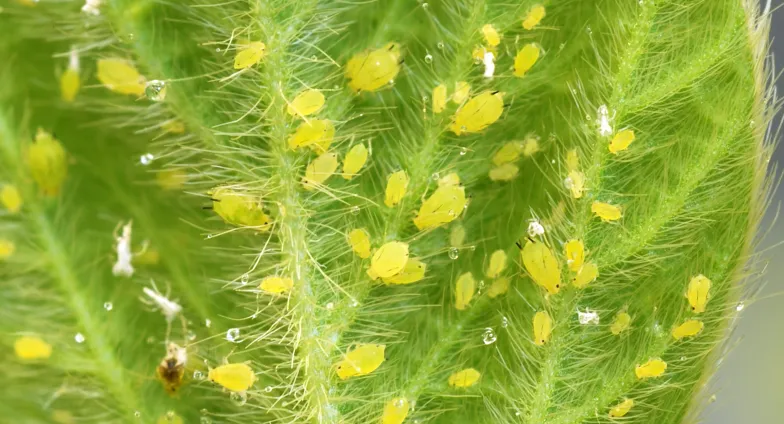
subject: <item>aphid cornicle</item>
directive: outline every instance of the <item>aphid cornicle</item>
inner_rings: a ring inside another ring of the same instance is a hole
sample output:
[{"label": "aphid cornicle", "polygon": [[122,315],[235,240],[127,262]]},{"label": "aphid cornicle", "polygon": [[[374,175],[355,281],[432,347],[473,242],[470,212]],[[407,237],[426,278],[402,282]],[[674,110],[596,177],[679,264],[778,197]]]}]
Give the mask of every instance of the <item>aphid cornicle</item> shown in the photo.
[{"label": "aphid cornicle", "polygon": [[170,394],[174,394],[182,385],[187,359],[187,353],[186,349],[181,347],[174,343],[169,343],[166,355],[156,369],[157,375],[166,391]]},{"label": "aphid cornicle", "polygon": [[539,311],[533,317],[534,344],[538,346],[542,346],[549,342],[552,331],[552,319],[547,311]]},{"label": "aphid cornicle", "polygon": [[457,135],[461,135],[465,133],[475,133],[483,130],[498,120],[504,111],[503,99],[504,93],[499,91],[485,91],[473,97],[460,107],[452,118],[453,120],[449,127],[451,131]]},{"label": "aphid cornicle", "polygon": [[37,131],[34,142],[27,147],[26,152],[26,159],[28,167],[32,176],[44,194],[50,196],[54,196],[58,194],[66,177],[68,166],[66,153],[61,143],[57,140],[49,133],[39,128]]},{"label": "aphid cornicle", "polygon": [[402,424],[408,415],[410,407],[408,399],[401,397],[394,398],[386,402],[383,411],[381,422],[381,424]]},{"label": "aphid cornicle", "polygon": [[232,363],[228,364],[224,364],[209,370],[208,375],[208,380],[218,384],[228,390],[234,392],[244,392],[251,388],[256,381],[256,377],[252,368],[247,363]]},{"label": "aphid cornicle", "polygon": [[358,344],[355,348],[347,352],[344,357],[336,366],[336,372],[339,378],[343,380],[356,376],[362,376],[367,375],[378,369],[385,360],[385,345],[379,344]]},{"label": "aphid cornicle", "polygon": [[389,278],[394,276],[401,272],[404,268],[409,259],[409,247],[407,243],[397,241],[393,241],[384,244],[374,252],[369,269],[367,270],[367,274],[371,279],[375,280],[379,278]]},{"label": "aphid cornicle", "polygon": [[369,153],[368,149],[361,143],[353,146],[351,148],[347,153],[344,159],[343,166],[343,179],[350,180],[357,176],[359,172],[366,163]]},{"label": "aphid cornicle", "polygon": [[367,91],[371,92],[376,91],[390,84],[400,71],[402,61],[400,45],[397,43],[391,42],[381,48],[373,50],[367,50],[353,56],[346,65],[345,70],[345,75],[348,80],[348,86],[355,92]]},{"label": "aphid cornicle", "polygon": [[711,280],[701,274],[700,274],[690,279],[686,295],[693,313],[698,314],[703,313],[710,298],[710,289],[712,284]]},{"label": "aphid cornicle", "polygon": [[266,51],[266,45],[260,41],[255,42],[250,42],[238,47],[238,50],[235,56],[233,65],[234,69],[245,69],[254,66],[262,60]]},{"label": "aphid cornicle", "polygon": [[448,382],[449,386],[459,388],[467,388],[472,386],[476,384],[479,380],[481,376],[480,372],[473,368],[467,368],[451,374],[448,378]]},{"label": "aphid cornicle", "polygon": [[539,242],[529,238],[524,247],[518,246],[521,247],[521,257],[525,268],[536,284],[546,289],[549,294],[553,295],[558,293],[560,289],[561,279],[561,273],[559,265],[555,257],[552,252],[543,242]]},{"label": "aphid cornicle", "polygon": [[409,177],[403,169],[399,171],[395,172],[388,176],[384,202],[387,207],[395,207],[402,199],[405,196],[409,182]]},{"label": "aphid cornicle", "polygon": [[117,93],[122,94],[141,96],[145,94],[146,80],[130,62],[124,59],[116,58],[108,58],[97,60],[97,78],[106,88]]}]

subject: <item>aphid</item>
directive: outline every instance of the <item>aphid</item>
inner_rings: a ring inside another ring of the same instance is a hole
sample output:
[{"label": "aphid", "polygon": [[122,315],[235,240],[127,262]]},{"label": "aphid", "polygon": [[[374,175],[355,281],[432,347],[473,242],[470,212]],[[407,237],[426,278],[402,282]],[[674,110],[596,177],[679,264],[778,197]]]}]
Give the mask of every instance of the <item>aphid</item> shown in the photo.
[{"label": "aphid", "polygon": [[15,245],[12,241],[4,239],[0,239],[0,260],[6,259],[12,256],[16,249]]},{"label": "aphid", "polygon": [[[86,14],[90,14],[91,15],[96,16],[100,15],[100,10],[99,8],[104,0],[85,0],[85,4],[82,6],[81,11]],[[38,0],[33,0],[36,1]]]},{"label": "aphid", "polygon": [[487,294],[491,299],[504,294],[508,291],[510,283],[509,278],[505,277],[499,277],[493,281],[488,289]]},{"label": "aphid", "polygon": [[465,240],[466,232],[464,227],[458,223],[458,224],[452,226],[449,239],[450,243],[450,246],[454,247],[458,247],[462,246]]},{"label": "aphid", "polygon": [[567,177],[564,181],[564,185],[570,192],[571,196],[575,199],[580,199],[583,195],[585,187],[585,177],[583,173],[579,171],[573,170],[568,173]]},{"label": "aphid", "polygon": [[309,120],[300,124],[292,135],[288,139],[288,145],[291,150],[296,150],[302,147],[308,147],[320,154],[326,152],[334,139],[335,131],[334,126],[330,120]]},{"label": "aphid", "polygon": [[473,276],[469,271],[459,276],[455,284],[455,307],[459,310],[465,310],[468,306],[475,294],[476,283]]},{"label": "aphid", "polygon": [[505,144],[493,155],[492,162],[497,166],[501,166],[505,164],[515,162],[519,159],[521,154],[523,150],[523,144],[518,141],[513,141]]},{"label": "aphid", "polygon": [[452,102],[456,104],[461,104],[469,97],[471,87],[469,83],[465,81],[459,81],[455,83],[455,91],[452,96]]},{"label": "aphid", "polygon": [[387,179],[387,184],[385,192],[385,198],[384,202],[387,207],[395,207],[402,199],[406,193],[409,181],[409,178],[404,170],[400,170],[389,175]]},{"label": "aphid", "polygon": [[635,374],[638,379],[642,379],[658,377],[664,374],[667,368],[667,364],[662,359],[658,358],[651,358],[645,363],[641,365],[637,365],[635,369]]},{"label": "aphid", "polygon": [[473,97],[460,107],[452,118],[453,122],[450,125],[450,130],[457,135],[482,131],[490,125],[498,120],[503,112],[503,99],[504,93],[497,91],[485,91],[474,97]]},{"label": "aphid", "polygon": [[561,279],[560,267],[555,257],[552,252],[544,243],[536,241],[532,239],[528,239],[521,251],[521,256],[524,266],[529,274],[536,284],[546,289],[549,294],[553,295],[558,293],[560,289]]},{"label": "aphid", "polygon": [[523,145],[522,152],[525,157],[531,157],[540,150],[539,143],[539,137],[534,135],[529,135],[525,140]]},{"label": "aphid", "polygon": [[618,418],[626,416],[626,415],[634,405],[634,400],[626,398],[622,402],[614,406],[610,409],[609,416],[611,418]]},{"label": "aphid", "polygon": [[599,276],[598,267],[595,263],[589,262],[584,264],[574,277],[572,281],[573,286],[579,289],[586,287],[589,283],[593,282]]},{"label": "aphid", "polygon": [[325,97],[320,90],[313,89],[308,89],[299,93],[287,106],[287,114],[294,116],[299,116],[303,117],[311,115],[319,111],[325,105]]},{"label": "aphid", "polygon": [[537,4],[530,9],[525,17],[522,22],[522,25],[525,30],[531,30],[535,28],[541,21],[545,17],[546,13],[544,5]]},{"label": "aphid", "polygon": [[225,364],[209,370],[208,375],[208,380],[218,384],[228,390],[234,392],[244,392],[251,388],[256,381],[256,377],[251,367],[245,363],[235,363],[231,364]]},{"label": "aphid", "polygon": [[362,376],[370,374],[378,368],[385,360],[385,345],[377,344],[358,344],[354,349],[347,352],[344,358],[336,366],[336,371],[339,378],[343,380],[356,376]]},{"label": "aphid", "polygon": [[460,183],[460,178],[458,174],[453,172],[441,177],[438,181],[438,187],[449,186],[458,186]]},{"label": "aphid", "polygon": [[305,174],[302,179],[302,183],[305,190],[312,191],[318,186],[323,184],[329,178],[334,174],[338,166],[338,156],[334,153],[329,152],[322,154],[308,164]]},{"label": "aphid", "polygon": [[69,103],[74,101],[80,87],[79,62],[79,57],[77,51],[72,48],[69,59],[69,66],[60,77],[60,91],[62,100]]},{"label": "aphid", "polygon": [[686,337],[691,337],[697,335],[702,331],[704,327],[704,323],[701,321],[692,319],[686,321],[682,324],[676,327],[672,331],[672,335],[674,339],[678,340],[682,339]]},{"label": "aphid", "polygon": [[156,369],[156,373],[164,388],[169,394],[173,394],[181,387],[185,371],[185,367],[187,360],[187,353],[186,349],[181,347],[174,343],[169,343],[166,355]]},{"label": "aphid", "polygon": [[252,42],[240,46],[235,56],[233,65],[234,69],[244,69],[252,67],[261,61],[265,55],[266,45],[260,41]]},{"label": "aphid", "polygon": [[489,263],[485,272],[485,275],[489,278],[495,278],[499,276],[505,269],[507,264],[507,253],[503,250],[500,249],[493,252],[490,257]]},{"label": "aphid", "polygon": [[410,407],[408,399],[400,397],[401,398],[393,398],[385,403],[381,420],[381,424],[402,424],[408,415]]},{"label": "aphid", "polygon": [[406,263],[402,271],[392,277],[382,278],[382,281],[387,284],[398,285],[403,285],[415,283],[423,279],[426,273],[427,265],[419,260],[418,259],[410,258]]},{"label": "aphid", "polygon": [[584,262],[585,251],[584,250],[584,245],[582,241],[577,239],[571,239],[564,245],[565,255],[569,269],[573,272],[577,272],[581,269]]},{"label": "aphid", "polygon": [[524,77],[527,72],[535,65],[540,55],[540,48],[534,43],[529,43],[522,48],[516,55],[514,61],[514,75],[518,77]]},{"label": "aphid", "polygon": [[481,373],[473,368],[467,368],[451,374],[448,378],[448,382],[449,386],[459,388],[466,388],[470,387],[474,385],[478,382],[481,377]]},{"label": "aphid", "polygon": [[413,222],[419,230],[431,229],[452,221],[459,217],[462,213],[467,203],[465,194],[465,190],[463,186],[446,185],[438,187],[435,191],[422,205]]},{"label": "aphid", "polygon": [[446,108],[447,98],[447,88],[445,84],[440,84],[434,88],[432,94],[432,107],[434,113],[439,114]]},{"label": "aphid", "polygon": [[368,156],[368,149],[361,143],[355,145],[349,150],[344,159],[343,166],[343,179],[350,180],[357,176],[359,172],[366,163]]},{"label": "aphid", "polygon": [[66,177],[68,164],[67,161],[66,153],[61,143],[50,134],[39,128],[33,143],[27,147],[26,154],[27,163],[33,178],[41,189],[43,193],[50,196],[54,196],[58,194]]},{"label": "aphid", "polygon": [[615,135],[611,141],[609,145],[609,151],[614,154],[617,154],[618,152],[626,150],[629,146],[635,139],[635,134],[633,130],[622,130]]},{"label": "aphid", "polygon": [[622,216],[621,209],[617,206],[602,202],[593,202],[591,208],[592,213],[596,216],[600,218],[603,222],[607,222],[619,220]]},{"label": "aphid", "polygon": [[482,31],[486,44],[489,46],[494,47],[499,45],[501,40],[500,41],[500,36],[498,32],[492,24],[486,24],[482,27]]},{"label": "aphid", "polygon": [[22,202],[21,194],[15,185],[5,184],[0,192],[0,203],[2,203],[5,209],[7,209],[9,213],[14,214],[18,213],[21,208]]},{"label": "aphid", "polygon": [[547,311],[540,311],[535,314],[533,319],[534,341],[534,345],[542,346],[549,342],[552,331],[552,320]]},{"label": "aphid", "polygon": [[272,222],[271,218],[264,213],[260,198],[256,198],[234,190],[228,187],[218,187],[208,192],[213,203],[212,209],[227,223],[234,225],[241,226],[252,227],[261,232],[267,231],[271,228]]},{"label": "aphid", "polygon": [[394,276],[402,271],[409,259],[409,247],[407,243],[397,241],[393,241],[385,244],[375,251],[372,257],[370,266],[366,274],[373,280],[380,278],[389,278]]},{"label": "aphid", "polygon": [[369,91],[371,92],[376,91],[390,84],[398,74],[400,70],[402,61],[400,47],[398,43],[391,42],[381,48],[373,50],[367,50],[355,55],[348,61],[345,71],[345,75],[348,80],[348,85],[354,92]]},{"label": "aphid", "polygon": [[348,237],[348,241],[354,253],[362,259],[366,259],[370,257],[371,253],[371,246],[369,233],[363,228],[359,229],[355,229],[349,232]]},{"label": "aphid", "polygon": [[630,327],[631,317],[628,313],[624,311],[617,314],[612,323],[610,327],[610,330],[613,335],[619,335]]},{"label": "aphid", "polygon": [[565,161],[566,165],[568,171],[575,171],[579,170],[579,159],[578,154],[576,149],[572,149],[567,152]]},{"label": "aphid", "polygon": [[16,339],[14,343],[14,350],[17,357],[23,360],[30,360],[47,359],[51,356],[52,350],[52,346],[38,336],[23,336]]},{"label": "aphid", "polygon": [[166,169],[156,172],[156,182],[163,190],[178,190],[182,188],[187,181],[188,177],[187,173],[181,169]]},{"label": "aphid", "polygon": [[712,284],[711,280],[701,274],[691,278],[689,283],[686,295],[693,313],[698,314],[703,313],[710,298],[710,289]]},{"label": "aphid", "polygon": [[509,181],[515,178],[519,172],[519,167],[512,163],[508,163],[497,167],[490,170],[488,174],[489,178],[493,181]]},{"label": "aphid", "polygon": [[286,277],[274,276],[270,276],[263,279],[259,286],[259,289],[267,293],[272,294],[281,294],[290,291],[294,284],[293,279]]},{"label": "aphid", "polygon": [[185,132],[186,128],[183,122],[175,119],[171,119],[164,122],[161,127],[165,132],[173,134],[181,134]]},{"label": "aphid", "polygon": [[165,295],[161,294],[153,283],[152,288],[143,287],[143,294],[147,296],[147,298],[141,297],[142,302],[152,306],[161,312],[169,325],[182,310],[182,306],[175,301],[170,299]]},{"label": "aphid", "polygon": [[[124,226],[121,221],[115,229],[113,235],[116,243],[115,250],[117,257],[116,261],[112,268],[112,272],[114,276],[130,277],[133,276],[134,270],[132,263],[133,257],[146,251],[146,244],[139,253],[132,253],[132,221],[128,221]],[[119,236],[117,230],[122,226],[122,232]]]},{"label": "aphid", "polygon": [[97,78],[106,88],[117,93],[131,95],[141,96],[145,93],[146,83],[145,77],[140,74],[130,61],[118,58],[111,58],[107,59],[99,59],[97,62]]}]

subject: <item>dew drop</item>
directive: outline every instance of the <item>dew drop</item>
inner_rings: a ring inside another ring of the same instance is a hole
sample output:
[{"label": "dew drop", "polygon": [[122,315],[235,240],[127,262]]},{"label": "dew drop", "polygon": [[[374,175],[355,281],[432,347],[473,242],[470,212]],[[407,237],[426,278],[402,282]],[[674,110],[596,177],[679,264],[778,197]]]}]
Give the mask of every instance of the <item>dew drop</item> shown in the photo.
[{"label": "dew drop", "polygon": [[196,335],[194,332],[190,331],[189,331],[186,336],[186,337],[188,341],[192,341],[196,339]]},{"label": "dew drop", "polygon": [[272,386],[266,386],[264,390],[264,391],[268,393],[272,392],[273,388]]},{"label": "dew drop", "polygon": [[465,148],[461,148],[460,153],[461,156],[463,156],[467,154],[468,150]]},{"label": "dew drop", "polygon": [[398,408],[402,408],[404,404],[404,400],[403,398],[399,398],[395,400],[394,405]]},{"label": "dew drop", "polygon": [[475,245],[471,245],[470,247],[469,245],[469,249],[472,253],[473,252],[476,250],[476,246]]},{"label": "dew drop", "polygon": [[423,3],[422,6],[423,9],[427,10],[429,8],[429,4],[427,3]]},{"label": "dew drop", "polygon": [[736,305],[736,311],[740,312],[741,311],[745,308],[745,304],[742,302],[741,302]]},{"label": "dew drop", "polygon": [[333,310],[334,308],[334,303],[332,302],[330,302],[326,304],[326,309],[329,310]]},{"label": "dew drop", "polygon": [[211,321],[208,317],[205,321],[205,326],[208,328],[212,327],[211,326]]},{"label": "dew drop", "polygon": [[443,50],[445,48],[445,44],[442,42],[438,42],[437,44],[437,48],[441,50]]},{"label": "dew drop", "polygon": [[507,328],[509,323],[507,317],[502,317],[501,324],[502,328]]},{"label": "dew drop", "polygon": [[350,304],[351,307],[354,308],[360,305],[359,304],[359,303],[355,298]]},{"label": "dew drop", "polygon": [[135,411],[134,413],[134,417],[139,418],[141,417],[141,412],[139,411]]},{"label": "dew drop", "polygon": [[140,156],[140,163],[143,165],[148,165],[154,160],[154,156],[150,153],[147,153]]},{"label": "dew drop", "polygon": [[216,52],[220,52],[221,50],[220,46],[219,48],[218,46],[215,50]]},{"label": "dew drop", "polygon": [[244,392],[231,392],[230,396],[231,401],[237,406],[242,406],[246,404],[247,400],[247,394]]},{"label": "dew drop", "polygon": [[160,80],[152,80],[146,83],[145,90],[145,96],[149,99],[156,102],[160,102],[165,100],[167,87],[165,82]]},{"label": "dew drop", "polygon": [[155,338],[151,336],[150,336],[146,339],[146,343],[149,344],[153,344],[155,342]]},{"label": "dew drop", "polygon": [[85,340],[85,336],[81,333],[76,333],[74,337],[75,342],[80,344],[83,343]]},{"label": "dew drop", "polygon": [[205,377],[203,372],[199,370],[195,370],[193,373],[193,379],[196,380],[203,380]]},{"label": "dew drop", "polygon": [[451,247],[448,251],[448,255],[450,259],[454,260],[458,259],[459,255],[459,251],[457,248],[453,247]]},{"label": "dew drop", "polygon": [[586,28],[586,32],[590,37],[592,34],[592,30],[590,26],[589,26],[587,27]]},{"label": "dew drop", "polygon": [[489,328],[485,328],[482,338],[484,344],[487,345],[493,344],[497,339],[497,337],[493,329],[488,327]]},{"label": "dew drop", "polygon": [[436,172],[432,174],[431,177],[433,181],[438,181],[440,177],[440,176],[438,172]]},{"label": "dew drop", "polygon": [[226,339],[230,342],[234,343],[238,343],[240,342],[239,338],[240,334],[240,332],[239,328],[232,328],[227,331],[226,335]]},{"label": "dew drop", "polygon": [[316,55],[312,55],[311,58],[312,61],[316,61],[318,59]]},{"label": "dew drop", "polygon": [[249,275],[246,273],[242,275],[240,280],[242,285],[244,286],[244,285],[248,284],[249,279]]},{"label": "dew drop", "polygon": [[433,57],[432,55],[428,53],[425,57],[424,59],[426,63],[432,63],[433,61]]},{"label": "dew drop", "polygon": [[112,302],[105,302],[103,305],[104,309],[107,311],[111,311],[113,309],[113,305]]},{"label": "dew drop", "polygon": [[360,210],[359,206],[352,206],[350,210],[350,213],[354,215],[358,215],[360,211]]}]

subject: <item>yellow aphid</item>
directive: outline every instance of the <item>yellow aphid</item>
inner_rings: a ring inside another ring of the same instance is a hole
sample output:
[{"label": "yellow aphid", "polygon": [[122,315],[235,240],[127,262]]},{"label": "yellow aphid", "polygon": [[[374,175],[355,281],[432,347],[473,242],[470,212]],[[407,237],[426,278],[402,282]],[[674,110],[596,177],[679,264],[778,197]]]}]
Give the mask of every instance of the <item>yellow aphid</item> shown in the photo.
[{"label": "yellow aphid", "polygon": [[591,208],[592,213],[603,221],[607,222],[619,220],[622,216],[621,209],[617,206],[602,202],[593,202]]},{"label": "yellow aphid", "polygon": [[457,225],[453,225],[450,234],[450,239],[449,237],[450,246],[454,247],[458,247],[462,246],[465,240],[466,232],[464,227],[459,224],[455,224]]},{"label": "yellow aphid", "polygon": [[487,24],[482,27],[482,31],[485,41],[488,46],[494,47],[499,45],[501,40],[500,41],[500,36],[498,32],[492,24]]},{"label": "yellow aphid", "polygon": [[323,185],[324,182],[334,174],[338,166],[338,156],[334,153],[328,152],[322,154],[310,162],[306,169],[305,175],[303,176],[302,183],[305,189],[310,191],[314,190],[318,185]]},{"label": "yellow aphid", "polygon": [[472,386],[476,384],[479,380],[481,376],[480,372],[473,368],[468,368],[457,372],[449,376],[448,380],[448,384],[452,387],[463,388],[467,388]]},{"label": "yellow aphid", "polygon": [[503,250],[500,249],[493,252],[490,257],[489,263],[485,272],[485,275],[489,278],[495,278],[499,276],[505,269],[507,264],[507,253]]},{"label": "yellow aphid", "polygon": [[635,139],[635,135],[633,130],[624,130],[617,133],[610,142],[609,149],[610,153],[616,154],[621,151],[626,150],[629,146]]},{"label": "yellow aphid", "polygon": [[440,84],[433,89],[432,96],[432,104],[433,112],[437,114],[441,113],[446,107],[447,101],[447,88],[445,84]]},{"label": "yellow aphid", "polygon": [[167,169],[156,172],[156,183],[165,190],[177,190],[182,188],[188,178],[187,173],[181,169]]},{"label": "yellow aphid", "polygon": [[568,173],[567,177],[564,182],[566,188],[570,190],[570,194],[574,199],[578,199],[582,198],[584,192],[585,186],[585,175],[579,171],[573,170]]},{"label": "yellow aphid", "polygon": [[514,64],[514,75],[518,77],[524,77],[527,72],[535,65],[540,55],[540,48],[534,43],[529,43],[520,50],[515,57]]},{"label": "yellow aphid", "polygon": [[544,5],[534,5],[528,12],[526,16],[523,20],[522,25],[525,30],[531,30],[535,28],[541,21],[545,17],[546,13]]},{"label": "yellow aphid", "polygon": [[371,246],[369,233],[364,229],[354,229],[348,233],[348,240],[351,247],[355,254],[363,259],[369,258],[371,254]]},{"label": "yellow aphid", "polygon": [[405,196],[409,181],[409,178],[404,170],[400,170],[390,175],[387,180],[387,184],[385,192],[385,198],[384,202],[387,207],[395,207],[402,199]]},{"label": "yellow aphid", "polygon": [[292,135],[288,139],[288,145],[290,149],[295,150],[302,147],[308,147],[320,154],[326,152],[334,139],[335,131],[334,126],[330,120],[310,120],[300,124]]},{"label": "yellow aphid", "polygon": [[569,269],[573,272],[578,272],[582,268],[584,261],[585,251],[583,242],[581,240],[573,239],[567,242],[564,247],[565,251],[565,255]]},{"label": "yellow aphid", "polygon": [[672,330],[672,335],[674,339],[679,340],[686,337],[690,337],[694,336],[698,334],[702,331],[704,327],[704,323],[702,321],[694,320],[687,320],[682,324]]},{"label": "yellow aphid", "polygon": [[40,0],[16,0],[16,3],[20,4],[25,6],[32,7],[36,6]]},{"label": "yellow aphid", "polygon": [[118,58],[111,58],[107,59],[99,59],[97,62],[97,79],[108,89],[117,93],[140,96],[144,94],[146,86],[146,80],[129,61]]},{"label": "yellow aphid", "polygon": [[271,224],[271,218],[264,213],[260,198],[253,197],[234,190],[228,187],[218,187],[208,193],[213,202],[213,210],[226,222],[233,225],[241,226],[254,227],[261,232],[270,230]]},{"label": "yellow aphid", "polygon": [[423,279],[426,273],[427,265],[419,260],[418,259],[410,258],[406,263],[402,271],[394,276],[386,278],[382,278],[382,281],[387,284],[398,285],[405,285],[417,282]]},{"label": "yellow aphid", "polygon": [[630,410],[634,405],[634,400],[626,398],[620,403],[614,406],[610,409],[609,416],[611,418],[617,418],[624,417]]},{"label": "yellow aphid", "polygon": [[340,379],[344,380],[351,377],[368,375],[377,369],[385,360],[384,351],[385,353],[385,345],[375,344],[359,344],[345,355],[344,359],[339,362],[336,367],[337,374]]},{"label": "yellow aphid", "polygon": [[474,97],[460,107],[453,117],[453,121],[450,126],[450,130],[457,135],[482,131],[490,125],[498,120],[503,112],[503,99],[504,93],[497,91],[485,91]]},{"label": "yellow aphid", "polygon": [[175,134],[181,134],[185,132],[185,125],[181,121],[174,119],[166,121],[160,126],[165,132]]},{"label": "yellow aphid", "polygon": [[417,215],[413,221],[419,230],[424,230],[434,228],[454,220],[461,215],[467,203],[464,186],[456,185],[445,185],[437,188],[433,194],[423,203]]},{"label": "yellow aphid", "polygon": [[13,255],[16,249],[15,244],[9,240],[4,239],[0,239],[0,260],[6,259]]},{"label": "yellow aphid", "polygon": [[689,283],[686,295],[687,298],[691,307],[692,312],[696,314],[703,313],[710,298],[710,289],[712,284],[711,280],[701,274],[694,277],[692,277]]},{"label": "yellow aphid", "polygon": [[488,53],[492,53],[494,57],[497,57],[497,51],[496,47],[491,46],[487,46],[477,45],[472,52],[472,58],[476,61],[484,61],[485,55]]},{"label": "yellow aphid", "polygon": [[507,143],[498,150],[493,156],[492,161],[496,166],[500,166],[509,163],[515,162],[519,159],[521,154],[523,150],[523,144],[517,141],[513,141]]},{"label": "yellow aphid", "polygon": [[244,363],[235,363],[231,364],[225,364],[209,370],[208,375],[208,379],[213,382],[218,384],[228,390],[234,392],[244,392],[251,388],[256,381],[256,377],[252,368],[248,365]]},{"label": "yellow aphid", "polygon": [[441,177],[438,181],[438,187],[447,186],[458,186],[460,183],[460,178],[458,174],[453,172]]},{"label": "yellow aphid", "polygon": [[373,92],[388,85],[396,77],[400,70],[402,61],[400,59],[401,53],[399,44],[392,42],[379,49],[365,51],[357,54],[348,61],[345,71],[345,75],[348,80],[348,85],[354,92],[367,91]]},{"label": "yellow aphid", "polygon": [[488,174],[489,178],[493,181],[509,181],[515,178],[519,174],[519,169],[517,165],[510,163],[508,163],[497,167],[490,170]]},{"label": "yellow aphid", "polygon": [[383,411],[381,422],[381,424],[402,424],[408,415],[410,407],[408,399],[400,397],[402,398],[394,398],[386,402]]},{"label": "yellow aphid", "polygon": [[[66,410],[56,409],[52,411],[51,418],[54,423],[59,424],[73,424],[76,422],[71,412]],[[182,422],[176,423],[174,424],[182,424]]]},{"label": "yellow aphid", "polygon": [[286,277],[274,276],[270,276],[263,279],[259,287],[259,289],[267,293],[274,294],[281,294],[290,291],[294,284],[293,279]]},{"label": "yellow aphid", "polygon": [[471,87],[469,83],[465,81],[459,81],[455,83],[455,91],[452,96],[453,103],[457,104],[461,104],[469,97]]},{"label": "yellow aphid", "polygon": [[631,320],[631,316],[626,312],[619,312],[616,316],[610,327],[610,330],[613,335],[619,335],[630,327]]},{"label": "yellow aphid", "polygon": [[578,154],[576,149],[572,149],[567,152],[566,159],[565,163],[568,171],[575,171],[579,170],[579,159]]},{"label": "yellow aphid", "polygon": [[522,152],[525,157],[531,157],[540,150],[539,143],[539,138],[536,136],[528,136],[525,140],[522,150]]},{"label": "yellow aphid", "polygon": [[667,368],[667,364],[659,358],[651,358],[645,363],[641,365],[637,365],[635,369],[635,374],[638,379],[642,379],[658,377],[664,374]]},{"label": "yellow aphid", "polygon": [[598,266],[591,262],[589,262],[584,264],[574,277],[572,281],[572,285],[577,288],[583,288],[596,279],[599,275]]},{"label": "yellow aphid", "polygon": [[535,314],[533,319],[534,341],[534,345],[542,346],[549,342],[552,331],[552,320],[547,311],[540,311]]},{"label": "yellow aphid", "polygon": [[546,289],[549,294],[556,294],[560,291],[561,277],[560,267],[552,252],[543,242],[539,242],[529,239],[522,250],[521,255],[524,266],[529,274],[536,284]]},{"label": "yellow aphid", "polygon": [[48,133],[39,128],[36,135],[35,140],[27,149],[26,154],[27,163],[33,178],[45,194],[52,196],[58,194],[63,183],[66,177],[68,164],[65,150],[60,142],[54,138]]},{"label": "yellow aphid", "polygon": [[5,184],[0,192],[0,203],[12,214],[18,213],[21,208],[22,203],[22,199],[18,189],[13,185]]},{"label": "yellow aphid", "polygon": [[508,291],[510,283],[509,279],[506,277],[499,277],[493,281],[488,289],[487,294],[491,299],[504,294]]},{"label": "yellow aphid", "polygon": [[313,89],[309,89],[299,93],[287,106],[287,114],[294,116],[302,116],[302,117],[311,115],[319,111],[325,105],[325,97],[319,90]]},{"label": "yellow aphid", "polygon": [[60,91],[62,100],[66,102],[73,102],[80,88],[80,78],[78,70],[69,68],[64,71],[60,77]]},{"label": "yellow aphid", "polygon": [[47,359],[51,356],[52,350],[52,346],[39,337],[33,336],[23,336],[16,339],[14,343],[14,350],[16,355],[19,359],[28,360]]},{"label": "yellow aphid", "polygon": [[375,251],[372,257],[370,266],[366,274],[373,280],[380,278],[389,278],[394,276],[402,271],[406,265],[409,259],[409,247],[407,243],[397,241],[393,241],[385,244]]},{"label": "yellow aphid", "polygon": [[358,175],[358,173],[366,163],[368,156],[368,149],[362,144],[356,144],[349,150],[344,159],[343,166],[343,173],[342,175],[344,179],[349,180]]},{"label": "yellow aphid", "polygon": [[459,276],[455,284],[455,307],[459,310],[465,310],[471,301],[475,293],[476,283],[471,273],[467,272]]},{"label": "yellow aphid", "polygon": [[258,41],[256,42],[250,42],[239,47],[234,59],[234,69],[245,69],[254,66],[262,60],[265,54],[266,46],[263,42]]}]

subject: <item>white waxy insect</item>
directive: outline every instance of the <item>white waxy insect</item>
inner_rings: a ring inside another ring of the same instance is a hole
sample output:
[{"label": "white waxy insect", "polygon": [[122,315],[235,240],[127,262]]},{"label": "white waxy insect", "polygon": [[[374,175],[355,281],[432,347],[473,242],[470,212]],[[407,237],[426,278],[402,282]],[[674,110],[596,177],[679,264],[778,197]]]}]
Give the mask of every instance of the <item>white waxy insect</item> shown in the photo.
[{"label": "white waxy insect", "polygon": [[604,137],[608,137],[613,133],[613,129],[610,123],[610,119],[608,108],[606,105],[601,105],[598,109],[598,114],[599,134]]},{"label": "white waxy insect", "polygon": [[100,15],[100,11],[99,9],[102,4],[103,0],[85,0],[85,4],[82,6],[81,11],[86,14],[90,14],[94,16]]},{"label": "white waxy insect", "polygon": [[143,288],[143,293],[146,297],[141,298],[142,302],[160,311],[164,316],[169,325],[178,316],[182,310],[182,306],[175,301],[168,298],[168,296],[160,293],[154,283],[152,281],[152,288],[146,287]]},{"label": "white waxy insect", "polygon": [[540,224],[538,220],[531,220],[528,227],[527,232],[530,237],[534,237],[542,235],[546,232],[545,231],[544,227]]},{"label": "white waxy insect", "polygon": [[483,63],[485,67],[484,76],[486,78],[493,78],[495,69],[494,56],[493,52],[485,51],[483,59]]},{"label": "white waxy insect", "polygon": [[597,325],[600,323],[600,319],[598,313],[587,308],[584,312],[577,309],[578,320],[581,325],[590,325],[588,324]]},{"label": "white waxy insect", "polygon": [[[128,221],[128,223],[124,225],[120,222],[114,232],[114,237],[116,242],[115,249],[117,256],[117,260],[113,266],[112,271],[114,276],[129,277],[133,276],[134,270],[132,263],[132,258],[145,252],[147,247],[147,243],[144,244],[140,252],[133,253],[131,249],[132,235],[132,221]],[[122,224],[122,233],[118,236],[117,231]]]}]

